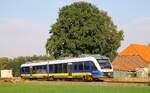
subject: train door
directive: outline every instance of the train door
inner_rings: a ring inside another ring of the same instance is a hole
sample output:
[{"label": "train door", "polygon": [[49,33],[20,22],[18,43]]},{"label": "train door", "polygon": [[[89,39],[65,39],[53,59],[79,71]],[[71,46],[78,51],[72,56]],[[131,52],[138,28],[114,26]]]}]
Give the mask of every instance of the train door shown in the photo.
[{"label": "train door", "polygon": [[68,63],[68,76],[72,76],[72,63]]},{"label": "train door", "polygon": [[31,79],[32,77],[32,66],[29,67],[30,71],[29,69],[30,77]]}]

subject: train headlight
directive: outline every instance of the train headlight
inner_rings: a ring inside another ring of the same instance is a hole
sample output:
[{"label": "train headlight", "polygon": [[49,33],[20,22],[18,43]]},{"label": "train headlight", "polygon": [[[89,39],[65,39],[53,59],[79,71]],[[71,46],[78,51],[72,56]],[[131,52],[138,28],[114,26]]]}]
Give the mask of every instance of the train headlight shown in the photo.
[{"label": "train headlight", "polygon": [[112,77],[113,76],[113,72],[108,72],[108,76]]}]

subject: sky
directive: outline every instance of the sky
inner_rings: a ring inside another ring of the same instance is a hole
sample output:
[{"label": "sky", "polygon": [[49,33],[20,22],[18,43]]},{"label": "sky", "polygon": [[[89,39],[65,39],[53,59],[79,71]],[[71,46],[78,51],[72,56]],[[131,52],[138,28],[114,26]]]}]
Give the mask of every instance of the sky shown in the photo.
[{"label": "sky", "polygon": [[143,44],[148,45],[150,42],[150,0],[0,0],[0,57],[8,57],[27,56],[31,56],[35,54],[38,55],[42,55],[46,54],[45,49],[46,40],[47,40],[49,36],[48,32],[52,25],[55,23],[58,16],[59,9],[64,6],[72,4],[73,2],[84,1],[91,3],[97,6],[100,10],[104,10],[108,12],[108,15],[112,17],[114,24],[118,26],[118,29],[120,29],[124,31],[124,39],[121,43],[121,47],[118,50],[118,52],[122,51],[125,48],[130,44],[132,43],[137,44]]}]

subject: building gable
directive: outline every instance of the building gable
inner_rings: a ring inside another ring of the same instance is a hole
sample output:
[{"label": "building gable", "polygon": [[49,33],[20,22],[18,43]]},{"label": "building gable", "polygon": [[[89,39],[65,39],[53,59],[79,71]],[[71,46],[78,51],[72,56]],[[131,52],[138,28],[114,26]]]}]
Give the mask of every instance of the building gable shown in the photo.
[{"label": "building gable", "polygon": [[130,45],[118,55],[123,56],[136,56],[136,55],[141,57],[145,62],[150,62],[150,46],[136,44],[132,44]]}]

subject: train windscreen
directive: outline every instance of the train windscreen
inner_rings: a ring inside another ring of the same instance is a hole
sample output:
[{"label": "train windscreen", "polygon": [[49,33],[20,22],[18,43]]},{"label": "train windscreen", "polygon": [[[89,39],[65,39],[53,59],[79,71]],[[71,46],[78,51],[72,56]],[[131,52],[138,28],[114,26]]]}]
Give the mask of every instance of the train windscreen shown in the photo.
[{"label": "train windscreen", "polygon": [[98,62],[102,70],[103,69],[111,69],[112,68],[110,63],[108,59],[97,59]]}]

